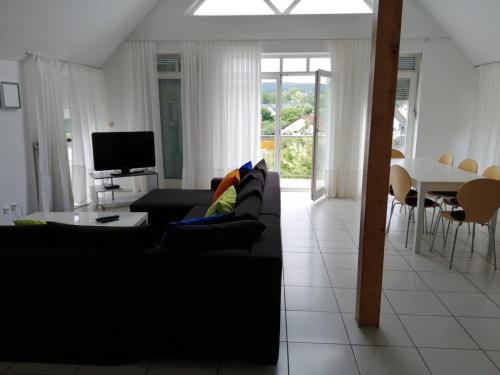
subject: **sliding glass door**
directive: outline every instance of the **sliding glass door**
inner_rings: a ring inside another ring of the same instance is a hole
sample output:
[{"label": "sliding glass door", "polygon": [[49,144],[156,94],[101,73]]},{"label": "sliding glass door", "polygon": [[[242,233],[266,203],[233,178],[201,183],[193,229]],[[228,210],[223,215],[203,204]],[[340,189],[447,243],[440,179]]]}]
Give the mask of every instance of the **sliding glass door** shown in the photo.
[{"label": "sliding glass door", "polygon": [[315,92],[316,88],[315,73],[319,68],[330,69],[330,58],[326,55],[305,56],[295,55],[278,56],[262,58],[262,82],[261,90],[262,94],[261,109],[262,113],[261,124],[261,153],[271,170],[280,171],[282,188],[298,190],[310,190],[313,171],[313,127],[315,116]]},{"label": "sliding glass door", "polygon": [[313,163],[311,185],[311,199],[316,200],[325,194],[326,178],[327,178],[328,138],[329,131],[332,119],[331,102],[332,85],[331,80],[331,72],[322,70],[317,70],[315,80],[315,106],[313,126]]}]

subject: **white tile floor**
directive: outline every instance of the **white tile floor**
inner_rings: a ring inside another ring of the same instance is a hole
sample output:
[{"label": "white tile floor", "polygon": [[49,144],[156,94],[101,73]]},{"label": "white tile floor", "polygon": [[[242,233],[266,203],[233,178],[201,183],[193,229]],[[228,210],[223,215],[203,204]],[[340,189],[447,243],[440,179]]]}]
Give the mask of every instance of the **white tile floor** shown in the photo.
[{"label": "white tile floor", "polygon": [[[0,373],[82,375],[108,375],[227,374],[331,375],[340,374],[383,375],[398,374],[468,374],[500,374],[500,271],[494,272],[491,260],[487,255],[487,239],[485,230],[478,227],[474,254],[470,254],[470,239],[466,227],[461,229],[453,270],[448,269],[451,242],[443,249],[442,235],[437,237],[435,251],[416,254],[404,247],[406,224],[404,213],[396,212],[386,244],[380,328],[358,328],[354,315],[360,207],[356,202],[345,200],[324,200],[313,204],[305,193],[287,192],[282,194],[282,224],[284,255],[284,281],[282,297],[282,327],[279,366],[257,366],[242,362],[227,361],[215,362],[190,362],[166,361],[111,367],[46,364],[20,364],[0,363]],[[424,238],[427,249],[432,238],[427,234]],[[497,249],[500,244],[500,231],[497,231]]]}]

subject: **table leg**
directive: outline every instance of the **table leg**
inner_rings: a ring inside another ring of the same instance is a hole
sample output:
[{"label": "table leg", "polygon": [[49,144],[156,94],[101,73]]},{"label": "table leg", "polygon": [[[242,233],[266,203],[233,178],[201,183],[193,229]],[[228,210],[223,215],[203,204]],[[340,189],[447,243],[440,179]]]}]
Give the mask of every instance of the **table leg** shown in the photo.
[{"label": "table leg", "polygon": [[418,193],[418,199],[416,211],[416,224],[414,238],[414,244],[413,248],[414,252],[419,253],[421,250],[421,245],[423,225],[424,221],[425,209],[426,186],[420,183],[419,183],[417,187]]}]

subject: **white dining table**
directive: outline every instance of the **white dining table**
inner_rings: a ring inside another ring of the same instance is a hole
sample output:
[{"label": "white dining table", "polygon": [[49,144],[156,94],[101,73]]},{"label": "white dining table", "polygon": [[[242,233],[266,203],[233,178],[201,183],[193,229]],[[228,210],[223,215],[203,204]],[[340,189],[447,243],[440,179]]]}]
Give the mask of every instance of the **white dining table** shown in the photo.
[{"label": "white dining table", "polygon": [[424,200],[428,191],[457,191],[466,182],[481,177],[476,174],[458,169],[455,167],[439,163],[438,160],[417,158],[415,159],[391,159],[391,165],[398,164],[405,168],[411,177],[413,186],[418,192],[418,199],[416,211],[416,225],[413,246],[414,252],[420,252],[422,248],[422,244],[423,218],[425,213]]}]

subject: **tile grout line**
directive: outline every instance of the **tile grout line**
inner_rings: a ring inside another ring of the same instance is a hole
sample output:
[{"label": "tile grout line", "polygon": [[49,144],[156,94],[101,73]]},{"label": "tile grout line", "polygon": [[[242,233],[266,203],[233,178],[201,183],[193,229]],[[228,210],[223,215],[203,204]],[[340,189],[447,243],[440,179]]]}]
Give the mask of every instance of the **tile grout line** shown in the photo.
[{"label": "tile grout line", "polygon": [[[429,287],[430,291],[434,296],[445,308],[450,314],[450,315],[455,321],[462,329],[476,346],[478,350],[484,353],[488,359],[492,362],[490,358],[486,354],[485,352],[469,332],[462,324],[456,316],[452,312],[439,296],[421,276],[413,267],[408,261],[408,263],[415,272],[420,280],[428,287]],[[417,350],[427,366],[427,363],[425,360],[418,347],[416,347]],[[457,270],[459,274],[461,274],[461,270]],[[445,347],[440,349],[446,349]]]},{"label": "tile grout line", "polygon": [[382,294],[383,294],[393,310],[401,326],[407,335],[413,345],[413,347],[417,352],[420,358],[431,375],[433,373],[432,372],[429,366],[425,360],[422,354],[418,349],[414,341],[400,317],[400,316],[396,311],[395,307],[394,306],[389,299],[385,294],[384,290],[382,290]]},{"label": "tile grout line", "polygon": [[[352,355],[356,364],[357,371],[361,375],[361,372],[359,364],[355,354],[353,346],[350,339],[346,324],[339,305],[337,297],[334,291],[333,284],[329,273],[327,269],[326,264],[316,233],[313,227],[314,236],[319,247],[321,256],[331,288],[339,313],[345,332],[346,336],[348,340]],[[307,211],[310,218],[310,213],[308,209]],[[343,227],[345,225],[342,223]]]}]

